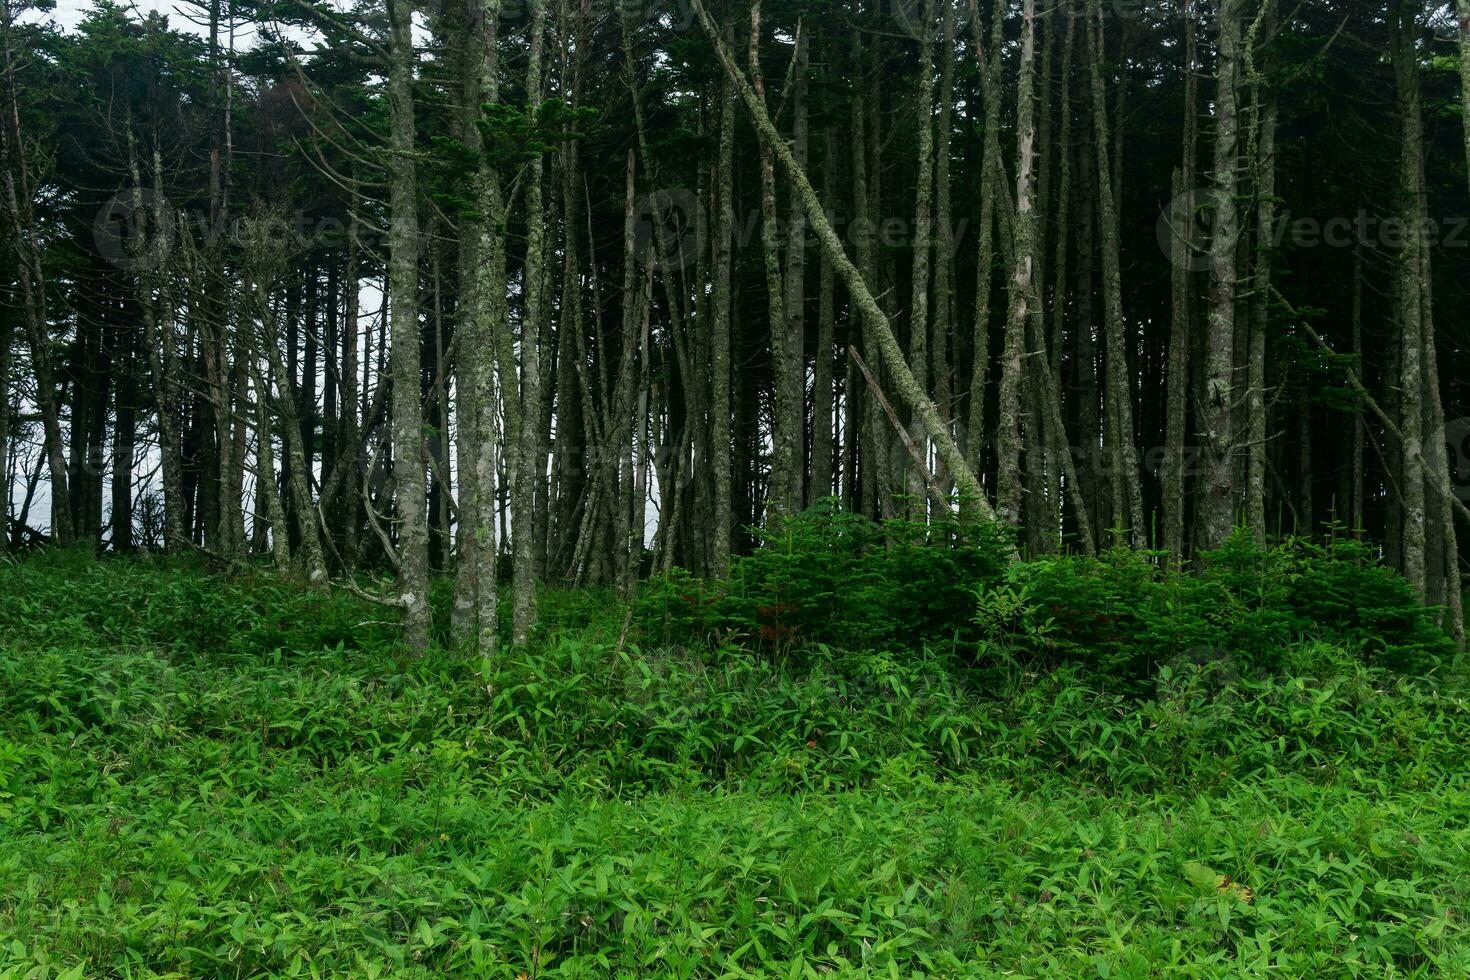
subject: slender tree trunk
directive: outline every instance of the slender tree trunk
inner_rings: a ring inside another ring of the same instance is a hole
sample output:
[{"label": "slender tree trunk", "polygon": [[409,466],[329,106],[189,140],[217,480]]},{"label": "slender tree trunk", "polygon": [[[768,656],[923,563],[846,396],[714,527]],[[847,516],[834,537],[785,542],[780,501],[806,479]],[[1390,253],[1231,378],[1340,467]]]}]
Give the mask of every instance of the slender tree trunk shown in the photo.
[{"label": "slender tree trunk", "polygon": [[[794,414],[789,423],[793,448],[788,497],[792,511],[799,509],[804,498],[805,443],[805,316],[806,234],[805,215],[798,197],[791,194],[785,235],[786,251],[783,309],[787,323],[785,334],[785,360],[778,382],[786,388],[785,402]],[[807,72],[811,45],[806,32],[798,34],[793,60],[791,82],[791,105],[793,113],[792,148],[796,160],[803,169],[807,169],[809,134],[807,99]]]},{"label": "slender tree trunk", "polygon": [[[869,146],[872,141],[868,129],[869,124],[867,102],[861,82],[864,54],[860,34],[854,33],[852,54],[853,70],[859,79],[854,88],[852,108],[852,168],[853,236],[857,267],[865,280],[877,281],[877,265],[873,210],[873,194],[869,179]],[[862,456],[862,491],[859,495],[865,512],[871,515],[883,514],[892,485],[889,466],[888,441],[876,399],[858,391],[855,385],[848,389],[848,397],[859,401],[862,407],[856,414],[861,423],[861,439],[852,441]],[[851,316],[858,323],[865,357],[877,370],[881,364],[873,325],[864,320],[862,311],[854,311]]]},{"label": "slender tree trunk", "polygon": [[[801,401],[791,389],[792,337],[784,306],[784,284],[780,264],[774,159],[771,146],[763,142],[761,160],[762,242],[771,344],[774,397],[772,429],[772,452],[766,504],[767,519],[791,514],[794,506],[791,490],[795,482],[793,476],[797,463],[795,434],[798,427]],[[759,63],[761,0],[755,0],[751,8],[751,26],[749,44],[749,62],[754,93],[764,106],[765,100],[764,82]]]},{"label": "slender tree trunk", "polygon": [[[482,157],[471,183],[478,212],[460,216],[459,259],[459,303],[457,315],[456,389],[458,394],[459,535],[451,630],[455,643],[474,643],[481,658],[492,658],[497,643],[497,591],[495,577],[494,463],[496,454],[493,315],[498,306],[491,291],[504,288],[485,273],[493,251],[499,254],[502,246],[487,239],[499,235],[498,193],[489,189],[499,178]],[[499,0],[466,4],[465,40],[462,51],[460,139],[471,153],[480,154],[480,105],[498,98],[496,38],[500,11]]]},{"label": "slender tree trunk", "polygon": [[1093,17],[1093,26],[1090,64],[1096,151],[1104,305],[1105,381],[1104,407],[1107,419],[1107,433],[1111,445],[1110,464],[1112,470],[1113,526],[1130,530],[1136,546],[1147,544],[1137,455],[1135,450],[1131,387],[1127,360],[1128,346],[1123,312],[1119,221],[1110,149],[1111,141],[1101,63],[1105,54],[1102,13],[1098,0],[1089,0]]},{"label": "slender tree trunk", "polygon": [[[922,0],[920,11],[922,31],[918,64],[919,80],[916,117],[917,132],[915,217],[912,246],[911,295],[909,326],[909,364],[919,386],[929,391],[929,299],[933,214],[934,152],[933,105],[935,82],[933,68],[934,40],[933,0]],[[906,466],[909,477],[906,484],[910,514],[918,518],[925,512],[928,487],[915,465]],[[909,427],[909,437],[927,466],[928,452],[922,421],[915,416]]]},{"label": "slender tree trunk", "polygon": [[992,9],[991,47],[987,54],[977,4],[971,0],[971,25],[977,62],[981,65],[984,113],[981,184],[981,201],[978,225],[976,300],[972,334],[972,369],[969,388],[966,457],[978,472],[981,466],[985,442],[984,417],[989,364],[990,305],[995,258],[994,241],[996,202],[1000,195],[1000,148],[999,139],[1001,99],[1000,77],[1003,30],[1002,10],[998,6]]},{"label": "slender tree trunk", "polygon": [[734,82],[727,78],[722,84],[720,94],[720,127],[716,182],[717,215],[714,241],[713,288],[710,323],[710,401],[708,450],[712,469],[713,509],[713,526],[711,530],[709,572],[717,579],[728,574],[733,533],[732,496],[732,452],[731,346],[732,274],[734,239],[733,173],[737,91]]},{"label": "slender tree trunk", "polygon": [[[953,225],[951,166],[951,141],[955,99],[954,88],[955,51],[957,42],[957,0],[941,0],[943,7],[939,108],[935,149],[935,178],[936,252],[934,260],[933,315],[931,350],[933,388],[937,409],[954,432],[952,345],[950,335],[953,326],[956,306],[954,282],[954,257],[957,249],[956,232]],[[942,463],[935,472],[943,495],[949,497],[952,493],[952,481]]]},{"label": "slender tree trunk", "polygon": [[[114,390],[114,414],[115,418],[111,502],[111,548],[116,553],[131,553],[133,546],[133,485],[136,430],[135,419],[135,346],[130,332],[126,341],[120,341],[121,349],[114,352],[114,362],[117,372],[117,380]],[[0,460],[4,459],[4,440],[0,437]],[[4,384],[0,381],[0,401],[6,397]],[[0,541],[4,538],[3,518],[0,518]],[[0,353],[0,368],[7,358]]]},{"label": "slender tree trunk", "polygon": [[1205,355],[1205,387],[1199,423],[1203,466],[1198,495],[1198,537],[1201,548],[1220,548],[1232,530],[1235,506],[1233,425],[1234,379],[1234,349],[1238,224],[1236,212],[1238,141],[1237,92],[1242,0],[1221,0],[1218,12],[1217,92],[1215,96],[1212,219],[1209,261],[1211,283]]},{"label": "slender tree trunk", "polygon": [[341,439],[344,452],[336,461],[332,475],[336,477],[339,467],[347,485],[346,497],[341,506],[343,535],[340,556],[349,575],[356,569],[359,531],[362,523],[361,492],[358,476],[360,438],[358,412],[360,325],[359,318],[360,296],[358,258],[359,247],[357,213],[358,198],[354,194],[348,216],[345,275],[345,316],[341,376]]},{"label": "slender tree trunk", "polygon": [[277,490],[274,458],[275,454],[267,388],[252,359],[250,374],[254,383],[257,432],[256,492],[264,502],[263,513],[269,524],[271,554],[277,571],[283,574],[288,571],[290,564],[289,548],[285,528],[286,516]]},{"label": "slender tree trunk", "polygon": [[[309,582],[315,586],[326,586],[327,579],[315,506],[310,492],[308,463],[296,401],[277,343],[278,336],[265,282],[257,281],[254,286],[257,298],[258,313],[265,332],[262,343],[276,390],[275,401],[280,418],[287,458],[291,465],[285,481],[299,519],[298,540],[301,560]],[[263,389],[260,397],[267,397],[267,389]]]},{"label": "slender tree trunk", "polygon": [[393,392],[392,419],[393,464],[398,526],[398,601],[401,606],[405,644],[412,654],[423,653],[429,642],[428,570],[425,473],[422,405],[420,397],[421,343],[417,296],[419,264],[417,201],[418,194],[414,160],[415,126],[412,86],[415,66],[411,14],[402,0],[390,0],[388,8],[392,44],[388,83],[391,137],[389,172],[389,215],[387,297],[390,319]]},{"label": "slender tree trunk", "polygon": [[1459,63],[1461,82],[1461,103],[1463,136],[1467,168],[1467,177],[1470,177],[1470,0],[1456,0],[1457,5],[1459,49],[1460,56]]},{"label": "slender tree trunk", "polygon": [[13,485],[10,431],[12,414],[10,380],[12,358],[13,326],[9,317],[0,317],[0,485],[4,486],[4,496],[0,503],[0,556],[4,556],[10,549],[12,531],[10,522]]},{"label": "slender tree trunk", "polygon": [[1275,91],[1263,91],[1264,82],[1255,66],[1254,48],[1262,26],[1269,36],[1274,27],[1273,0],[1266,1],[1251,31],[1245,54],[1253,95],[1251,156],[1256,185],[1256,242],[1252,285],[1248,369],[1247,479],[1245,521],[1257,543],[1264,543],[1266,528],[1267,410],[1266,399],[1267,338],[1269,331],[1270,293],[1274,255],[1276,208],[1276,145],[1277,105]]},{"label": "slender tree trunk", "polygon": [[1400,487],[1403,516],[1401,565],[1406,579],[1422,598],[1426,593],[1426,524],[1423,405],[1425,349],[1420,285],[1422,237],[1418,223],[1417,179],[1422,143],[1417,62],[1413,38],[1414,16],[1412,3],[1400,2],[1394,18],[1392,51],[1401,126],[1400,189],[1404,227],[1408,229],[1400,254],[1397,285],[1400,335],[1399,382],[1401,405],[1399,425],[1402,434]]},{"label": "slender tree trunk", "polygon": [[[544,280],[545,218],[543,207],[544,158],[538,154],[530,163],[525,176],[526,242],[522,281],[523,304],[520,350],[520,407],[512,482],[513,619],[512,638],[517,645],[526,642],[536,619],[535,507],[538,487],[544,480],[539,433],[542,402],[541,344],[544,325]],[[532,111],[539,110],[542,95],[543,55],[546,15],[546,0],[531,0],[526,96]]]},{"label": "slender tree trunk", "polygon": [[1014,265],[1009,288],[1009,305],[1001,364],[999,413],[997,424],[997,488],[996,511],[1001,520],[1013,524],[1020,523],[1022,499],[1021,457],[1021,394],[1025,360],[1025,341],[1032,293],[1036,220],[1033,207],[1033,168],[1035,157],[1035,5],[1034,0],[1025,0],[1023,7],[1024,24],[1021,43],[1017,120],[1017,149]]},{"label": "slender tree trunk", "polygon": [[[1350,500],[1349,517],[1350,529],[1356,534],[1365,528],[1364,472],[1364,444],[1366,436],[1366,428],[1361,398],[1354,405],[1352,415],[1353,423],[1350,432]],[[1364,358],[1363,316],[1363,265],[1361,243],[1355,242],[1354,247],[1353,278],[1351,308],[1351,325],[1352,349],[1360,368]]]},{"label": "slender tree trunk", "polygon": [[1194,0],[1181,0],[1180,11],[1184,35],[1184,119],[1181,166],[1176,170],[1172,199],[1176,205],[1169,217],[1173,235],[1171,242],[1171,315],[1166,384],[1165,455],[1163,469],[1163,548],[1178,562],[1183,562],[1185,547],[1186,481],[1185,466],[1187,420],[1190,367],[1189,342],[1193,332],[1192,256],[1190,252],[1194,214],[1188,202],[1195,183],[1198,102],[1196,12]]},{"label": "slender tree trunk", "polygon": [[[811,479],[806,491],[808,507],[834,493],[834,473],[833,458],[835,405],[834,386],[834,366],[835,296],[833,271],[830,259],[823,255],[820,259],[818,329],[815,347],[813,391],[811,465]],[[824,132],[823,175],[823,192],[830,201],[836,196],[836,148],[833,128],[830,124]]]},{"label": "slender tree trunk", "polygon": [[1072,87],[1076,26],[1079,14],[1070,0],[1066,0],[1060,8],[1060,14],[1066,21],[1063,44],[1061,75],[1059,146],[1057,152],[1059,159],[1058,189],[1055,197],[1056,219],[1056,238],[1052,244],[1054,257],[1048,280],[1051,284],[1052,299],[1050,329],[1050,370],[1060,391],[1062,381],[1062,362],[1066,321],[1068,258],[1071,216],[1073,120]]}]

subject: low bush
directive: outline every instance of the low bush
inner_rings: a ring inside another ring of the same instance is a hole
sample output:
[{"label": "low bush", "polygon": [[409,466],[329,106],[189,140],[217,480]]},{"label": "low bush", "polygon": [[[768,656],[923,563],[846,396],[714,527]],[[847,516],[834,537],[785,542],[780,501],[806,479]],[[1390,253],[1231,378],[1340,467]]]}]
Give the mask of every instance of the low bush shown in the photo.
[{"label": "low bush", "polygon": [[638,618],[644,637],[654,642],[740,642],[769,652],[788,653],[823,645],[851,650],[902,650],[970,636],[976,586],[997,580],[1006,562],[1008,535],[992,525],[921,524],[899,520],[877,523],[826,502],[760,533],[762,545],[751,554],[736,558],[725,582],[703,582],[682,571],[649,580],[641,589]]},{"label": "low bush", "polygon": [[1219,550],[1208,554],[1199,572],[1167,571],[1161,557],[1119,548],[1096,559],[1071,556],[1038,559],[1011,567],[1004,585],[980,595],[980,615],[983,621],[997,604],[1019,607],[1010,629],[990,629],[989,645],[1048,666],[1073,662],[1088,668],[1092,675],[1128,691],[1148,692],[1160,667],[1219,662],[1255,676],[1282,673],[1294,648],[1316,639],[1359,654],[1364,661],[1407,674],[1424,674],[1448,664],[1456,654],[1453,641],[1399,575],[1382,564],[1367,546],[1351,539],[1318,543],[1296,540],[1263,549],[1239,531]]},{"label": "low bush", "polygon": [[1242,531],[1204,558],[1201,571],[1173,571],[1163,555],[1117,547],[1096,558],[1068,554],[1007,563],[1005,537],[993,527],[920,526],[900,521],[877,523],[827,506],[795,517],[767,535],[760,550],[735,560],[728,580],[709,583],[679,570],[645,583],[637,610],[641,634],[647,642],[741,646],[781,657],[822,647],[912,655],[928,646],[970,664],[1016,663],[1039,670],[1075,663],[1096,685],[1137,695],[1149,692],[1160,667],[1228,661],[1232,670],[1258,675],[1278,672],[1292,647],[1316,639],[1359,652],[1364,661],[1407,674],[1422,674],[1446,665],[1454,656],[1454,643],[1402,579],[1361,542],[1341,538],[1322,543],[1294,540],[1263,548]]}]

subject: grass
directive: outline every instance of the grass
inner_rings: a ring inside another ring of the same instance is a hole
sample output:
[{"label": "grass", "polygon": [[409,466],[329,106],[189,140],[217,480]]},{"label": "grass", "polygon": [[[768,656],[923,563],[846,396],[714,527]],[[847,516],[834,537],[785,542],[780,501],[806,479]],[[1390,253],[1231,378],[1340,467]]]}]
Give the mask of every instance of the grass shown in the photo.
[{"label": "grass", "polygon": [[1303,643],[1282,678],[1165,677],[1150,700],[1126,700],[1076,672],[967,671],[936,655],[912,659],[824,652],[775,664],[747,651],[619,646],[622,611],[596,593],[547,593],[547,630],[483,677],[469,661],[442,650],[414,664],[395,658],[391,628],[350,598],[317,596],[264,578],[225,581],[189,567],[47,556],[0,568],[0,977],[188,976],[781,977],[838,976],[1454,976],[1470,974],[1470,787],[1462,763],[1470,735],[1470,690],[1457,674],[1411,680],[1362,666],[1349,651]]}]

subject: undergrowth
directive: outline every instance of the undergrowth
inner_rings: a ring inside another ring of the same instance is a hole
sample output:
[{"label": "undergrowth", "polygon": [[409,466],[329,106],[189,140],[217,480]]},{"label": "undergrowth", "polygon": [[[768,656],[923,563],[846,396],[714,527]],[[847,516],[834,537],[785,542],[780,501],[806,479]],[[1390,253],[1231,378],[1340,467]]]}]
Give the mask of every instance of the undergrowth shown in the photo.
[{"label": "undergrowth", "polygon": [[[1110,684],[1096,661],[1066,647],[1039,580],[1078,605],[1102,587],[1159,602],[1151,586],[1064,558],[970,587],[965,626],[936,630],[934,642],[856,648],[816,641],[772,646],[728,624],[715,642],[660,636],[647,620],[623,638],[623,611],[607,594],[546,591],[545,625],[527,647],[504,651],[490,667],[447,649],[403,660],[380,610],[259,577],[221,578],[190,566],[48,555],[0,568],[0,976],[1014,976],[1463,975],[1470,970],[1470,794],[1462,759],[1470,734],[1470,690],[1450,657],[1409,672],[1369,635],[1237,622],[1250,636],[1281,636],[1268,658],[1157,658],[1141,676]],[[1247,562],[1209,588],[1241,590],[1240,577],[1269,584],[1257,608],[1286,609],[1269,591],[1280,584],[1325,609],[1352,598]],[[949,553],[894,559],[942,568],[972,559]],[[1344,561],[1378,588],[1370,566],[1344,555],[1270,561]],[[1112,629],[1148,619],[1117,598]],[[1370,623],[1374,602],[1358,601],[1353,616]],[[1161,591],[1181,584],[1149,572]]]}]

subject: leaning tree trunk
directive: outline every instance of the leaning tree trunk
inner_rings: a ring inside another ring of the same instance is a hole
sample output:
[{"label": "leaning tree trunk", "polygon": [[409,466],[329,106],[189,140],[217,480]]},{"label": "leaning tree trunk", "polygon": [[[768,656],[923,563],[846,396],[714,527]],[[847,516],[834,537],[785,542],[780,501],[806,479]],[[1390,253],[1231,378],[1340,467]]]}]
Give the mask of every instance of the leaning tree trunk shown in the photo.
[{"label": "leaning tree trunk", "polygon": [[962,497],[971,501],[976,513],[984,519],[994,519],[994,514],[984,496],[980,483],[960,452],[934,406],[909,369],[901,348],[873,294],[845,251],[839,237],[829,221],[818,196],[769,117],[763,102],[737,67],[700,0],[691,1],[726,73],[735,84],[757,129],[788,172],[795,193],[799,194],[818,240],[844,282],[859,312],[873,324],[876,339],[901,398],[924,422],[926,433],[955,477]]}]

